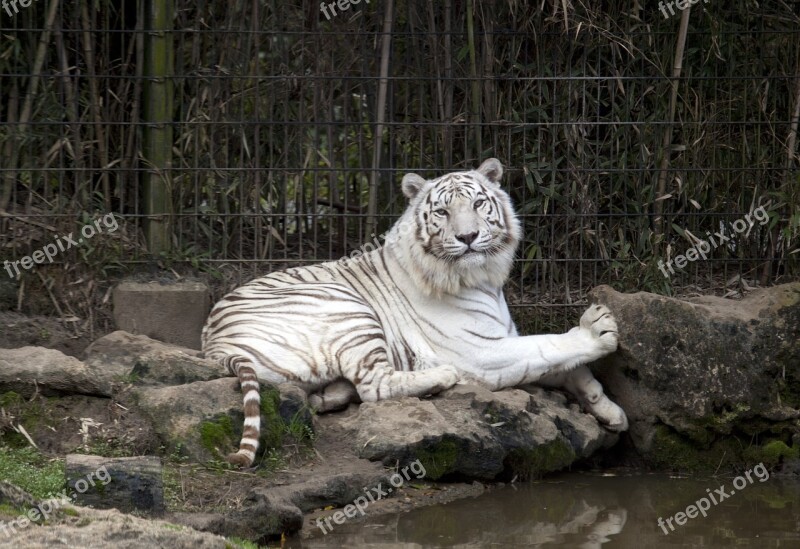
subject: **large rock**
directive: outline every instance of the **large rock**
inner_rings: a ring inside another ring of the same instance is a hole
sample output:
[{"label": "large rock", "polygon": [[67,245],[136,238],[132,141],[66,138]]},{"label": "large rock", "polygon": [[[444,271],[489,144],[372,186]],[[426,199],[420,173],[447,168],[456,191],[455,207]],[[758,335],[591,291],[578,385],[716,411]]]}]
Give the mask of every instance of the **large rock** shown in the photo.
[{"label": "large rock", "polygon": [[594,369],[607,391],[626,411],[631,422],[630,434],[633,446],[646,463],[655,467],[685,470],[724,470],[744,463],[774,465],[798,457],[798,444],[792,440],[800,431],[800,282],[755,291],[739,301],[712,297],[681,300],[645,293],[621,294],[606,286],[593,290],[593,301],[610,306],[620,326],[619,351],[597,363]]},{"label": "large rock", "polygon": [[0,349],[0,394],[12,391],[28,398],[38,391],[47,396],[53,396],[69,394],[79,394],[109,397],[113,394],[115,382],[121,381],[126,372],[125,368],[112,364],[99,366],[84,363],[73,357],[65,355],[59,351],[37,347],[24,347],[15,349]]},{"label": "large rock", "polygon": [[[124,398],[142,414],[148,418],[155,432],[165,446],[168,453],[180,453],[198,462],[222,459],[228,453],[238,448],[244,419],[242,397],[236,378],[229,377],[206,381],[201,381],[181,385],[156,387],[142,386],[135,388]],[[280,447],[284,436],[290,429],[313,431],[311,414],[304,391],[287,383],[276,387],[268,384],[261,384],[261,449]]]},{"label": "large rock", "polygon": [[264,542],[268,539],[286,533],[295,532],[302,529],[304,513],[327,506],[343,507],[365,494],[365,489],[388,484],[389,473],[383,472],[366,471],[359,473],[346,473],[322,476],[302,482],[267,488],[254,488],[246,498],[241,509],[222,513],[193,514],[183,513],[176,513],[173,518],[181,523],[197,529]]},{"label": "large rock", "polygon": [[174,385],[190,383],[196,381],[206,381],[230,375],[218,361],[206,360],[199,357],[200,353],[194,350],[164,343],[143,335],[136,335],[123,331],[115,331],[93,342],[86,350],[86,363],[97,368],[101,368],[110,363],[116,367],[125,368],[132,383],[148,385],[153,384]]},{"label": "large rock", "polygon": [[476,385],[458,385],[432,399],[407,398],[362,404],[357,414],[345,420],[342,425],[353,432],[353,443],[360,456],[392,466],[398,463],[402,466],[419,460],[425,469],[426,477],[432,479],[455,475],[483,479],[493,479],[503,474],[507,476],[535,477],[565,468],[576,461],[589,456],[598,449],[616,442],[617,436],[607,431],[591,416],[580,411],[576,405],[568,406],[563,395],[532,387],[531,392],[515,389],[493,392]]}]

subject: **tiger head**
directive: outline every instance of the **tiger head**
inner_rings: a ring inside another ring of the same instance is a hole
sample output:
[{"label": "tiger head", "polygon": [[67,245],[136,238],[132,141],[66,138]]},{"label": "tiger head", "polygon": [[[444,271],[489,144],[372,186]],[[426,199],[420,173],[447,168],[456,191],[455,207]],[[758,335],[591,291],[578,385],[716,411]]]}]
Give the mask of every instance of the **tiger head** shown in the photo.
[{"label": "tiger head", "polygon": [[500,187],[499,182],[503,172],[502,164],[496,158],[486,160],[477,170],[451,173],[432,180],[426,180],[414,173],[405,175],[402,181],[403,194],[411,200],[408,208],[386,237],[387,244],[398,256],[416,284],[427,294],[458,293],[460,289],[484,286],[498,288],[503,285],[511,269],[515,251],[521,235],[521,229],[508,196]]}]

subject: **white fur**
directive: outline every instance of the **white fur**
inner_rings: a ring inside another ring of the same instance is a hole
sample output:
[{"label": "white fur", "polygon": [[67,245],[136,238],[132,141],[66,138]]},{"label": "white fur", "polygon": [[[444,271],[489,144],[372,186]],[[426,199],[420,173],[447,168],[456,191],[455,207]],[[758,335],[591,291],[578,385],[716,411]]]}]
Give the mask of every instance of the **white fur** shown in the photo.
[{"label": "white fur", "polygon": [[[272,273],[234,290],[235,299],[218,302],[202,335],[207,357],[246,356],[260,379],[272,382],[292,381],[313,392],[344,379],[352,382],[359,397],[365,401],[438,392],[455,384],[460,378],[480,382],[494,390],[537,381],[562,386],[575,393],[587,409],[614,430],[628,427],[624,412],[604,395],[600,385],[583,365],[615,351],[617,344],[617,324],[607,307],[593,305],[583,314],[579,326],[564,334],[518,336],[501,289],[511,270],[521,231],[508,196],[499,186],[503,166],[492,158],[473,171],[453,173],[428,181],[412,173],[403,177],[403,192],[411,200],[408,208],[388,234],[384,247],[345,262],[333,262]],[[312,400],[322,407],[341,406],[347,399],[347,391],[337,389]],[[266,304],[262,312],[253,303]],[[226,322],[214,322],[223,313]]]}]

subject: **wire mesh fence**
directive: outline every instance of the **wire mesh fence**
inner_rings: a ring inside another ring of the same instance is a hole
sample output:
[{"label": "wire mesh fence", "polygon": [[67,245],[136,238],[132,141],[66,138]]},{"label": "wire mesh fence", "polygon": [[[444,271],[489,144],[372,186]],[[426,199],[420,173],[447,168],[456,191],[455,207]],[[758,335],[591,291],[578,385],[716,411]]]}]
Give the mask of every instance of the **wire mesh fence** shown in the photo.
[{"label": "wire mesh fence", "polygon": [[[398,182],[410,170],[427,177],[473,167],[492,155],[507,165],[505,184],[524,222],[525,235],[507,291],[523,330],[563,329],[594,284],[669,294],[714,293],[728,296],[750,287],[797,279],[800,192],[796,136],[800,109],[800,19],[797,2],[698,3],[690,9],[684,34],[676,4],[650,1],[590,7],[577,2],[472,1],[277,2],[266,0],[117,0],[69,3],[53,0],[0,5],[0,261],[15,261],[111,212],[120,227],[79,244],[15,276],[13,306],[87,319],[101,306],[113,281],[132,272],[163,270],[208,277],[217,293],[270,269],[340,257],[381,236],[405,206]],[[162,226],[167,241],[156,249],[147,227]],[[701,241],[709,243],[704,258],[686,259]],[[42,296],[43,303],[19,298],[25,292]]]}]

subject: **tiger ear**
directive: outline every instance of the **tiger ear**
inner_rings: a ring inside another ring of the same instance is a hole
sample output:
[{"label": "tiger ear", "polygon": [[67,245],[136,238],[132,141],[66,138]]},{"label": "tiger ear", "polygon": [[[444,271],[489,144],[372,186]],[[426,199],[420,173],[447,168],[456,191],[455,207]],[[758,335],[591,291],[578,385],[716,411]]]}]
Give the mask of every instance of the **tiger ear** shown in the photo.
[{"label": "tiger ear", "polygon": [[491,158],[484,161],[477,170],[480,173],[486,177],[491,183],[499,184],[503,173],[503,167],[499,160],[495,158]]},{"label": "tiger ear", "polygon": [[407,198],[412,199],[416,196],[422,187],[427,181],[420,176],[413,173],[409,173],[404,176],[402,182],[402,189],[403,193]]}]

